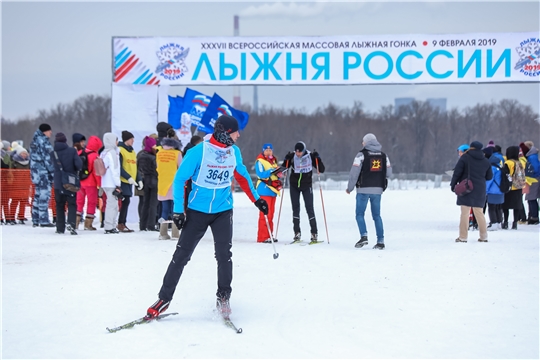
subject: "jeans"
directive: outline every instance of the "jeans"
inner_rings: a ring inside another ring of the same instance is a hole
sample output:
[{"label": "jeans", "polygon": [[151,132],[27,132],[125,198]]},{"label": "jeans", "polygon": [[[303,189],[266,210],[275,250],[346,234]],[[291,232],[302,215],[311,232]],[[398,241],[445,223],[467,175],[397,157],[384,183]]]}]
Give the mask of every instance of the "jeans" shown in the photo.
[{"label": "jeans", "polygon": [[170,217],[172,220],[173,210],[173,200],[163,200],[165,201],[161,201],[162,210],[161,211],[161,218],[163,218],[165,220],[169,220]]},{"label": "jeans", "polygon": [[377,238],[377,243],[384,243],[384,232],[382,219],[380,213],[381,194],[363,194],[357,193],[356,200],[356,219],[361,236],[367,236],[368,233],[364,217],[367,206],[368,201],[370,202],[370,206],[373,220],[374,220]]}]

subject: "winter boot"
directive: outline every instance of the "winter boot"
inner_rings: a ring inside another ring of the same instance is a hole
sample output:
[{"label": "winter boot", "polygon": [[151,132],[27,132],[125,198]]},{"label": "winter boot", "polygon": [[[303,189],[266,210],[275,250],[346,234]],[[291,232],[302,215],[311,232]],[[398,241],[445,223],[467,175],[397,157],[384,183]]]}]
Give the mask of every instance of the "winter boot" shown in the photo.
[{"label": "winter boot", "polygon": [[479,237],[478,242],[488,242],[488,239],[480,239]]},{"label": "winter boot", "polygon": [[531,217],[528,221],[528,225],[536,225],[540,223],[538,218]]},{"label": "winter boot", "polygon": [[171,238],[168,234],[168,223],[162,222],[160,225],[160,231],[159,240],[170,240]]},{"label": "winter boot", "polygon": [[465,240],[461,239],[459,237],[454,241],[457,242],[462,242],[466,243],[467,242],[466,238]]},{"label": "winter boot", "polygon": [[79,225],[81,221],[81,215],[79,214],[76,215],[75,229],[77,230],[79,229]]},{"label": "winter boot", "polygon": [[356,248],[361,248],[366,245],[368,244],[368,237],[366,236],[361,236],[361,238],[355,245]]},{"label": "winter boot", "polygon": [[88,215],[85,219],[84,226],[84,230],[88,230],[93,231],[98,230],[92,226],[94,218],[89,218]]},{"label": "winter boot", "polygon": [[147,320],[156,318],[157,317],[165,311],[167,310],[170,304],[170,301],[166,301],[159,299],[149,308],[148,307],[147,314],[145,317]]},{"label": "winter boot", "polygon": [[372,248],[375,249],[381,250],[385,249],[385,244],[383,243],[378,243]]},{"label": "winter boot", "polygon": [[104,228],[105,212],[102,212],[101,215],[101,219],[100,228]]},{"label": "winter boot", "polygon": [[216,307],[218,311],[222,317],[227,318],[229,317],[232,311],[231,311],[229,299],[225,297],[218,297],[216,301]]},{"label": "winter boot", "polygon": [[179,239],[180,234],[179,231],[181,231],[177,228],[176,224],[172,223],[172,227],[171,236],[173,240]]},{"label": "winter boot", "polygon": [[512,228],[510,229],[514,230],[517,230],[517,227],[518,223],[519,222],[515,221],[512,223]]},{"label": "winter boot", "polygon": [[504,221],[501,226],[503,230],[504,229],[507,230],[508,228],[508,222],[506,221]]}]

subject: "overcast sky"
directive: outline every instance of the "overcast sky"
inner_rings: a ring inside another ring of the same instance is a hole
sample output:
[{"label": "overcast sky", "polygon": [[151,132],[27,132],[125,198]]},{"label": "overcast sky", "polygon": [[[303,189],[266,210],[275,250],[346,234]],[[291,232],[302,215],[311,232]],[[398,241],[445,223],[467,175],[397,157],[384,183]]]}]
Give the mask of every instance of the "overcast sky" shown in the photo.
[{"label": "overcast sky", "polygon": [[[233,15],[240,15],[240,36],[289,36],[388,34],[435,34],[539,32],[539,1],[513,2],[353,2],[343,3],[211,2],[85,2],[3,2],[1,3],[2,33],[2,72],[1,113],[5,118],[13,120],[26,116],[35,116],[40,109],[49,109],[59,103],[68,103],[85,94],[111,95],[111,37],[118,36],[233,36]],[[419,100],[436,97],[447,98],[449,108],[459,108],[508,98],[515,99],[539,111],[540,84],[431,85],[289,86],[259,87],[259,105],[312,110],[331,102],[340,106],[352,106],[355,101],[361,101],[367,111],[376,112],[384,105],[393,104],[396,97],[413,97]],[[193,87],[209,95],[216,91],[232,104],[232,87],[209,87]],[[243,86],[241,90],[242,102],[252,104],[252,86]],[[171,91],[182,95],[185,88],[179,87]]]}]

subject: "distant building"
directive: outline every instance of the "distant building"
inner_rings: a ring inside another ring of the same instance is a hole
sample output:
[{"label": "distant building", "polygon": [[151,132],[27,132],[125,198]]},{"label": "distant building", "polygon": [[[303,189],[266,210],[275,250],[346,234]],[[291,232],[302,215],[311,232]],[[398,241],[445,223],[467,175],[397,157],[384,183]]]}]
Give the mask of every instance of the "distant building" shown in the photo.
[{"label": "distant building", "polygon": [[395,98],[394,111],[396,115],[399,111],[399,108],[403,106],[408,107],[406,106],[411,106],[411,105],[415,99],[416,98]]},{"label": "distant building", "polygon": [[[447,102],[447,98],[429,98],[425,100],[432,108],[437,109],[442,113],[446,113]],[[403,106],[410,106],[417,99],[413,98],[395,98],[394,109],[395,114],[399,113],[399,108]]]},{"label": "distant building", "polygon": [[429,98],[425,100],[432,108],[437,109],[442,113],[445,113],[446,111],[447,103],[447,99],[445,98]]}]

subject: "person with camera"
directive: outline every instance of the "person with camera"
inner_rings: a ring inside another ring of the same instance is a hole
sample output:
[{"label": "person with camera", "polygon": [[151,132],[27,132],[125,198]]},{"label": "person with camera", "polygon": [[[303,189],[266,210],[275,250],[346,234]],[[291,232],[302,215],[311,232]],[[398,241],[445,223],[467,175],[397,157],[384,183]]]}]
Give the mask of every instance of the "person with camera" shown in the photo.
[{"label": "person with camera", "polygon": [[[64,188],[62,172],[73,174],[77,174],[82,168],[82,161],[78,155],[76,149],[67,145],[67,138],[61,131],[55,135],[54,151],[49,154],[54,167],[54,179],[53,181],[57,215],[56,228],[56,233],[63,234],[66,229],[73,235],[78,235],[76,231],[76,207],[77,193]],[[68,218],[67,225],[65,219],[65,208],[67,202]]]},{"label": "person with camera", "polygon": [[103,139],[104,149],[101,153],[100,156],[103,160],[106,171],[101,180],[101,186],[106,195],[106,209],[104,223],[104,229],[106,234],[117,234],[120,232],[116,227],[116,221],[118,214],[118,200],[122,198],[120,175],[120,166],[121,168],[119,157],[118,140],[117,136],[110,132],[104,134]]},{"label": "person with camera", "polygon": [[[201,144],[191,149],[181,164],[175,176],[173,184],[173,221],[178,229],[182,229],[174,254],[164,277],[158,300],[148,308],[146,318],[151,319],[155,318],[169,307],[184,268],[190,259],[198,243],[210,227],[214,237],[214,251],[217,262],[217,300],[216,307],[222,316],[226,317],[231,313],[229,301],[232,290],[231,286],[233,269],[232,257],[233,215],[233,197],[231,186],[233,177],[249,198],[263,214],[268,214],[268,205],[255,190],[249,174],[243,162],[240,149],[234,144],[240,136],[238,122],[233,116],[221,115],[216,121],[213,134]],[[184,185],[188,179],[192,179],[192,190],[189,196],[187,209],[184,205]]]}]

